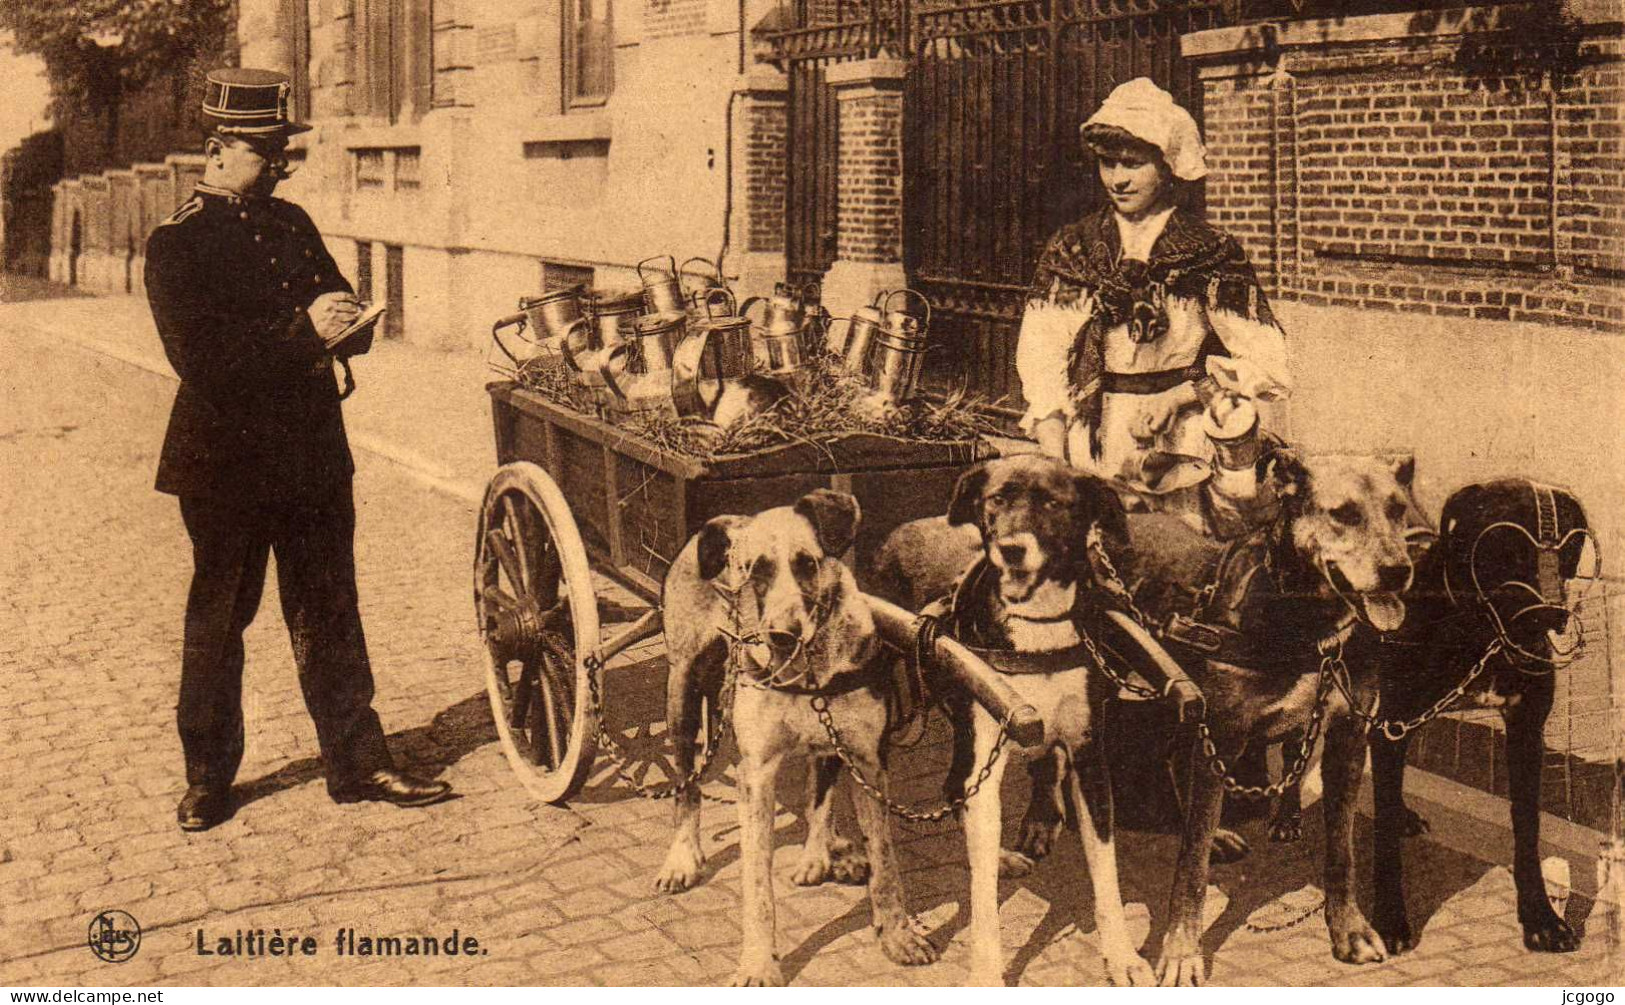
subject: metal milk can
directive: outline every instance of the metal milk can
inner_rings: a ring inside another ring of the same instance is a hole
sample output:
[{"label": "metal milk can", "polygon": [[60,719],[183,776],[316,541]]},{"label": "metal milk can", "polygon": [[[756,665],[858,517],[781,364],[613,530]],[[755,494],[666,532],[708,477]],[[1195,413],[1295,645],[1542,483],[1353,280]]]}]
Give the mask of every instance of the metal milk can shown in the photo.
[{"label": "metal milk can", "polygon": [[643,299],[641,292],[614,291],[593,291],[585,297],[585,306],[589,321],[589,346],[585,351],[572,353],[582,383],[601,404],[612,404],[613,393],[609,391],[604,374],[611,354],[624,340],[622,324],[628,325],[642,313]]},{"label": "metal milk can", "polygon": [[[588,349],[590,341],[587,322],[581,312],[580,296],[582,291],[578,284],[537,297],[521,297],[518,302],[519,312],[500,319],[494,324],[492,332],[498,348],[516,364],[521,362],[497,334],[505,327],[519,325],[518,336],[537,346],[544,352],[557,352],[573,363],[572,353]],[[527,340],[524,334],[527,324],[535,334]],[[526,353],[527,359],[537,354]]]},{"label": "metal milk can", "polygon": [[[889,293],[882,291],[874,304],[861,307],[854,311],[849,318],[831,318],[827,325],[826,347],[827,351],[841,358],[844,369],[853,374],[864,374],[868,372],[868,360],[875,338],[886,325],[886,314],[882,306]],[[846,321],[845,332],[838,334],[834,326],[839,321]]]},{"label": "metal milk can", "polygon": [[718,405],[730,387],[739,386],[756,371],[749,319],[738,315],[727,315],[708,319],[692,326],[690,335],[676,348],[672,368],[672,389],[675,405],[680,415],[714,418]]},{"label": "metal milk can", "polygon": [[741,315],[748,316],[750,309],[758,303],[765,305],[762,321],[753,328],[754,355],[759,370],[777,376],[788,376],[800,370],[804,362],[804,333],[807,324],[804,305],[791,287],[779,282],[770,297],[754,297],[747,299],[740,311]]},{"label": "metal milk can", "polygon": [[[685,297],[678,268],[672,255],[652,257],[639,262],[636,268],[642,287],[642,295],[647,312],[653,314],[684,311],[685,307]],[[659,262],[663,257],[669,268],[644,269],[651,262]]]},{"label": "metal milk can", "polygon": [[680,311],[641,316],[621,330],[625,340],[609,352],[602,370],[605,384],[612,394],[611,407],[619,411],[670,411],[673,406],[673,358],[685,334],[686,314]]},{"label": "metal milk can", "polygon": [[[914,290],[902,289],[887,295],[882,302],[884,321],[882,329],[876,336],[869,356],[867,375],[870,384],[882,398],[894,404],[900,404],[910,399],[916,391],[926,352],[930,317],[930,303],[923,295]],[[924,308],[921,316],[887,308],[891,299],[901,294],[912,294]]]},{"label": "metal milk can", "polygon": [[[706,258],[695,256],[686,260],[677,267],[677,273],[679,277],[687,275],[699,279],[698,285],[691,291],[684,294],[684,304],[690,312],[698,316],[704,316],[708,313],[706,306],[708,296],[714,291],[725,291],[731,298],[732,294],[720,273],[719,266]],[[690,271],[689,266],[695,263],[705,266],[703,270]],[[729,314],[738,312],[730,309]]]}]

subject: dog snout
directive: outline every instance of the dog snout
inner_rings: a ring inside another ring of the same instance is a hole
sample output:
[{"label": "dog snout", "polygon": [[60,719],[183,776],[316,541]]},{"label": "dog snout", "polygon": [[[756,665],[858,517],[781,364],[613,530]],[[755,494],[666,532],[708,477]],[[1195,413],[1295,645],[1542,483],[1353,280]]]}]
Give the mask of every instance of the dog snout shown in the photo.
[{"label": "dog snout", "polygon": [[1408,586],[1411,578],[1411,567],[1407,564],[1392,564],[1379,567],[1378,572],[1379,590],[1386,592],[1400,592]]},{"label": "dog snout", "polygon": [[771,649],[780,654],[791,652],[801,643],[802,633],[798,626],[792,627],[787,626],[768,629],[765,633],[767,643]]},{"label": "dog snout", "polygon": [[989,553],[996,565],[1007,571],[1018,573],[1032,572],[1042,561],[1042,553],[1035,535],[1029,532],[1002,535],[994,541]]}]

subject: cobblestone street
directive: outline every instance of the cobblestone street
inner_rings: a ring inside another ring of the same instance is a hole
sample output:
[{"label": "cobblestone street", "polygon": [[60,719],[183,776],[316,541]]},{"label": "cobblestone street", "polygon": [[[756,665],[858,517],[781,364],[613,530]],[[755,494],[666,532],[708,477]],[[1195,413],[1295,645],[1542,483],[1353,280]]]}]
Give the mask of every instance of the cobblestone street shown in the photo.
[{"label": "cobblestone street", "polygon": [[[733,806],[707,802],[702,826],[708,863],[700,886],[676,897],[654,894],[651,881],[669,840],[669,804],[639,800],[605,762],[569,809],[533,802],[512,777],[492,727],[469,599],[473,507],[358,449],[358,580],[382,719],[397,760],[454,784],[460,799],[411,812],[375,803],[336,806],[327,798],[272,581],[247,639],[247,745],[235,817],[208,833],[182,834],[173,818],[184,784],[174,713],[189,556],[175,501],[150,487],[173,386],[167,379],[24,328],[0,305],[0,587],[0,674],[4,679],[0,766],[6,792],[0,828],[0,984],[33,986],[195,984],[718,984],[730,977],[740,942],[739,864]],[[1616,950],[1598,910],[1580,952],[1558,957],[1523,950],[1509,870],[1426,838],[1413,840],[1407,872],[1419,949],[1382,965],[1354,968],[1333,961],[1319,914],[1289,926],[1319,903],[1320,813],[1310,810],[1302,843],[1274,846],[1251,824],[1252,856],[1215,870],[1207,942],[1214,984],[1613,984],[1621,979]],[[938,964],[904,970],[885,960],[872,933],[861,887],[796,887],[788,879],[805,829],[797,812],[778,816],[779,952],[791,983],[958,986],[966,981],[968,876],[958,827],[897,825],[908,899],[945,955]],[[1023,985],[1100,984],[1103,979],[1080,848],[1073,839],[1026,879],[1003,886],[1006,979]],[[1177,843],[1169,836],[1130,834],[1118,843],[1132,936],[1142,943],[1163,913]],[[661,719],[663,661],[649,645],[611,671],[612,728],[634,736]],[[477,937],[478,954],[391,959],[339,957],[333,939],[342,926],[367,934]],[[290,959],[199,955],[198,930],[209,942],[246,930],[317,936],[318,954]],[[895,758],[903,799],[934,803],[947,758],[939,722],[923,743]],[[124,964],[101,963],[85,946],[88,922],[105,908],[130,912],[145,931],[139,954]],[[1583,924],[1592,913],[1590,860],[1575,860],[1568,919]],[[1361,882],[1369,882],[1370,824],[1361,818]],[[1024,798],[1024,772],[1010,771],[1006,806]],[[781,797],[799,803],[799,765],[781,784]],[[726,775],[706,787],[720,801],[732,797]]]}]

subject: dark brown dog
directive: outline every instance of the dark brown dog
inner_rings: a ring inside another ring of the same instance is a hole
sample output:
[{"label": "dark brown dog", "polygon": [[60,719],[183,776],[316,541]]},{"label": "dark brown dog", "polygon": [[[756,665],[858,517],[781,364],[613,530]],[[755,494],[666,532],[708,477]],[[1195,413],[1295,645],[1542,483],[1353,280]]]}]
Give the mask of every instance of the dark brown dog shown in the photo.
[{"label": "dark brown dog", "polygon": [[[808,837],[794,881],[814,885],[839,872],[862,874],[863,862],[831,832],[830,811],[841,764],[813,706],[813,694],[822,694],[855,766],[885,791],[886,676],[870,610],[839,557],[852,543],[861,513],[855,498],[843,493],[815,489],[792,506],[770,509],[752,517],[730,516],[710,520],[677,557],[665,579],[662,604],[669,665],[667,708],[677,773],[685,778],[694,766],[703,698],[716,710],[730,700],[739,753],[739,816],[744,908],[742,952],[735,985],[783,985],[784,979],[775,948],[775,909],[771,880],[775,781],[785,754],[812,753]],[[867,845],[870,900],[881,947],[892,961],[910,965],[931,962],[938,954],[908,916],[885,808],[865,794],[853,800]],[[657,889],[674,893],[695,884],[704,859],[699,840],[699,790],[691,784],[677,796],[674,841],[656,880]],[[730,657],[739,661],[735,693],[723,695]]]},{"label": "dark brown dog", "polygon": [[[1406,616],[1401,596],[1414,574],[1404,540],[1413,467],[1409,460],[1391,463],[1362,457],[1319,457],[1307,462],[1279,449],[1260,463],[1282,503],[1277,521],[1259,535],[1260,561],[1224,610],[1228,625],[1245,643],[1245,658],[1201,658],[1200,652],[1173,650],[1199,685],[1207,702],[1207,722],[1218,757],[1233,766],[1248,748],[1296,737],[1305,730],[1318,703],[1324,718],[1324,751],[1321,770],[1325,790],[1326,844],[1324,871],[1327,924],[1334,956],[1347,963],[1377,962],[1387,957],[1383,940],[1367,922],[1354,900],[1352,847],[1355,801],[1364,767],[1364,734],[1348,700],[1367,710],[1374,705],[1378,675],[1362,660],[1347,661],[1347,676],[1333,687],[1321,679],[1321,650],[1334,651],[1359,621],[1383,631],[1397,631]],[[1169,926],[1157,965],[1163,984],[1196,985],[1206,980],[1200,942],[1211,836],[1218,824],[1226,783],[1203,762],[1192,771],[1184,834],[1170,897]],[[1234,584],[1220,584],[1220,597]]]},{"label": "dark brown dog", "polygon": [[[1453,494],[1443,507],[1439,539],[1418,563],[1415,588],[1406,596],[1411,612],[1398,636],[1370,638],[1354,658],[1370,659],[1381,671],[1382,718],[1401,724],[1421,715],[1481,667],[1459,706],[1498,708],[1505,722],[1518,915],[1528,949],[1565,953],[1579,948],[1578,934],[1552,909],[1541,874],[1539,844],[1543,730],[1553,702],[1556,676],[1575,641],[1562,635],[1573,628],[1567,604],[1567,585],[1580,571],[1590,532],[1584,510],[1573,494],[1518,478],[1468,486]],[[1426,822],[1405,806],[1402,789],[1409,732],[1390,726],[1394,739],[1378,728],[1371,733],[1375,819],[1375,924],[1389,952],[1405,952],[1416,944],[1407,916],[1403,879],[1403,838],[1426,831]]]}]

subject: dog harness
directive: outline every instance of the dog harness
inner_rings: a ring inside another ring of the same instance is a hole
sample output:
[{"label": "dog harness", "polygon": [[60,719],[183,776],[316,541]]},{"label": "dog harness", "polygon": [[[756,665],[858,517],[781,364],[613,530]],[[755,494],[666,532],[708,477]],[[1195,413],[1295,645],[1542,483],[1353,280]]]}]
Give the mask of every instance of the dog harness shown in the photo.
[{"label": "dog harness", "polygon": [[1268,526],[1227,544],[1214,563],[1206,586],[1194,593],[1189,610],[1171,609],[1160,627],[1148,626],[1179,655],[1261,669],[1268,668],[1299,673],[1315,672],[1314,660],[1295,660],[1294,656],[1347,638],[1357,620],[1352,609],[1345,611],[1335,624],[1323,631],[1316,623],[1324,620],[1319,613],[1294,603],[1278,582]]}]

